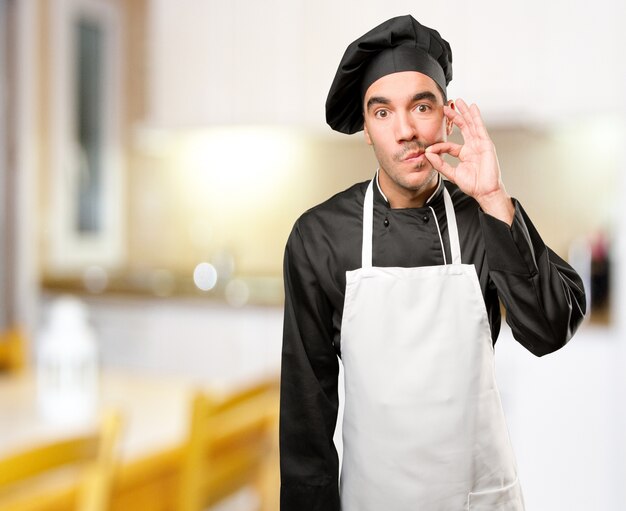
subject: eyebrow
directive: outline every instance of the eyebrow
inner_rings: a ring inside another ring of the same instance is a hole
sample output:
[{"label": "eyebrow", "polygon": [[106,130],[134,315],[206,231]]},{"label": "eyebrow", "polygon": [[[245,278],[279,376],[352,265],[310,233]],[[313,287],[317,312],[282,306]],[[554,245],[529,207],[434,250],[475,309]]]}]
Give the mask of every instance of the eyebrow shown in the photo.
[{"label": "eyebrow", "polygon": [[[437,99],[436,95],[432,92],[429,91],[417,92],[411,99],[411,102],[426,100],[436,103]],[[368,100],[367,105],[368,112],[372,106],[377,105],[388,105],[392,102],[390,99],[380,96],[373,96]]]},{"label": "eyebrow", "polygon": [[430,101],[434,103],[437,103],[437,98],[435,94],[429,91],[425,91],[415,94],[412,98],[412,102],[420,101],[422,100],[426,100]]},{"label": "eyebrow", "polygon": [[390,100],[384,97],[378,96],[373,96],[368,100],[367,105],[367,110],[369,111],[372,106],[375,105],[379,104],[386,105],[390,104],[392,102]]}]

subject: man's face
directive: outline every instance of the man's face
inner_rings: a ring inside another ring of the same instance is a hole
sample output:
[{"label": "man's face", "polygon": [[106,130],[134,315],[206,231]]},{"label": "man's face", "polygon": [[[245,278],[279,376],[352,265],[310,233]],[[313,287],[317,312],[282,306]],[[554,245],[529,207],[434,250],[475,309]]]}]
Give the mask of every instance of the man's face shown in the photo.
[{"label": "man's face", "polygon": [[391,193],[395,191],[404,196],[417,197],[422,192],[430,191],[435,182],[436,172],[423,154],[427,146],[446,140],[452,129],[452,123],[444,116],[442,94],[433,80],[420,72],[408,71],[390,74],[380,78],[367,89],[364,100],[364,132],[367,143],[372,145],[381,170],[379,177],[384,191]]}]

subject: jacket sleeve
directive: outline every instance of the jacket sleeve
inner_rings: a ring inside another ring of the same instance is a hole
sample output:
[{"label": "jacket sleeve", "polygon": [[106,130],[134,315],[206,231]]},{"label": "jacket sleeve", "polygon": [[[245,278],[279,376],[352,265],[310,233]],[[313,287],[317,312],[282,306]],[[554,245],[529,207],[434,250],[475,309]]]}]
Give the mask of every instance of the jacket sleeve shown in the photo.
[{"label": "jacket sleeve", "polygon": [[338,409],[337,383],[339,366],[337,357],[332,341],[332,308],[326,296],[321,289],[312,264],[309,260],[297,223],[287,243],[284,261],[285,304],[281,375],[280,428],[281,511],[339,511],[338,470],[338,457],[333,441]]},{"label": "jacket sleeve", "polygon": [[576,271],[545,245],[535,228],[519,203],[515,200],[515,216],[511,227],[489,215],[481,213],[481,221],[490,276],[498,290],[498,294],[506,310],[506,320],[512,330],[514,337],[533,354],[540,356],[556,351],[568,342],[584,318],[586,306],[585,293],[582,282]]}]

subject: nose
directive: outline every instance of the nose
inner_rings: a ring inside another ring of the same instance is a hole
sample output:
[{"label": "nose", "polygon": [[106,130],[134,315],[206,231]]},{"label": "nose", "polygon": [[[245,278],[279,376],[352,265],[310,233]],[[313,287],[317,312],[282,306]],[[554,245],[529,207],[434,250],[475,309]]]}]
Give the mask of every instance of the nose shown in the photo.
[{"label": "nose", "polygon": [[396,115],[395,124],[395,136],[397,142],[401,142],[413,140],[417,137],[417,127],[413,118],[408,112],[400,112]]}]

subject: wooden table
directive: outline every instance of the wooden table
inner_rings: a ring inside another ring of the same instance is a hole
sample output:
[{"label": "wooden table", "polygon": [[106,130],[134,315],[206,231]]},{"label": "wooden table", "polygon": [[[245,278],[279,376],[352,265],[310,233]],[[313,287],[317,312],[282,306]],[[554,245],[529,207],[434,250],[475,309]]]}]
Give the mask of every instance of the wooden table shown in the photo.
[{"label": "wooden table", "polygon": [[[191,382],[175,379],[117,372],[106,372],[101,376],[99,409],[114,408],[122,414],[123,424],[120,451],[120,464],[114,485],[112,508],[116,510],[167,510],[172,509],[183,442],[186,436],[192,391],[199,387]],[[32,373],[0,377],[0,457],[33,444],[69,434],[83,429],[95,427],[95,419],[81,424],[59,424],[43,420],[37,408],[36,379]],[[68,486],[57,491],[58,495],[50,501],[50,509],[70,509],[74,488]]]}]

